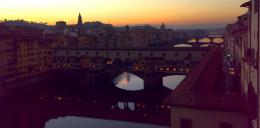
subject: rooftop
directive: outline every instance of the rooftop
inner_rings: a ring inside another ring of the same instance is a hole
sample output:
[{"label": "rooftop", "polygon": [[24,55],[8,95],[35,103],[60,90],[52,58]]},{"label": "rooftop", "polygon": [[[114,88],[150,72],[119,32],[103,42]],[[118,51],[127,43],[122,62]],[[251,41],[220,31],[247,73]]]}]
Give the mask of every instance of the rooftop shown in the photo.
[{"label": "rooftop", "polygon": [[203,59],[198,65],[184,80],[166,99],[163,103],[174,106],[189,107],[201,109],[219,110],[246,111],[246,107],[245,96],[238,94],[227,94],[225,91],[225,78],[224,74],[222,70],[222,66],[223,50],[219,48],[213,48],[209,53],[206,58]]}]

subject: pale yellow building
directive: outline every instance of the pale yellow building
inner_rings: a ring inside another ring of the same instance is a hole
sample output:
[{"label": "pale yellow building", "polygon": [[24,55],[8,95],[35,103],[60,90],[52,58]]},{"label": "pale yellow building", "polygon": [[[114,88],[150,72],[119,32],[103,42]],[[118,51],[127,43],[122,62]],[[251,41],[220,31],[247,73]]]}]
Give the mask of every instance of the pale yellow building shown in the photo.
[{"label": "pale yellow building", "polygon": [[17,62],[17,66],[18,78],[22,78],[32,76],[37,75],[39,70],[38,67],[38,59],[39,43],[38,39],[29,38],[25,37],[26,38],[21,38],[16,40],[16,46]]}]

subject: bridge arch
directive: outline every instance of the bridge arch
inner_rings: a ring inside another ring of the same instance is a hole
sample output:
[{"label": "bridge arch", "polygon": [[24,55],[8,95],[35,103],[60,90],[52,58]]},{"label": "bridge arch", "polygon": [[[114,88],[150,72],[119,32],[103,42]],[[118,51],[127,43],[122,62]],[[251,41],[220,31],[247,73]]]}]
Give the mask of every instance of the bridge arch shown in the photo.
[{"label": "bridge arch", "polygon": [[221,44],[224,43],[224,39],[220,37],[215,38],[213,39],[213,43]]},{"label": "bridge arch", "polygon": [[128,68],[133,67],[134,63],[134,60],[130,58],[126,58],[125,62],[124,60],[124,65]]},{"label": "bridge arch", "polygon": [[124,67],[124,61],[120,58],[115,58],[113,61],[113,66],[117,68],[121,68]]},{"label": "bridge arch", "polygon": [[223,36],[221,35],[209,35],[207,36],[202,36],[194,37],[187,41],[189,43],[215,43],[216,44],[225,42],[224,41]]},{"label": "bridge arch", "polygon": [[213,42],[213,39],[208,37],[204,37],[206,38],[200,38],[198,41],[198,42],[203,43],[209,43]]},{"label": "bridge arch", "polygon": [[123,90],[130,91],[140,91],[145,89],[145,86],[144,79],[140,77],[137,75],[131,73],[125,72],[123,72],[123,73],[119,75],[115,78],[114,77],[113,82],[115,86],[116,87]]},{"label": "bridge arch", "polygon": [[169,89],[174,90],[175,90],[178,85],[185,79],[186,75],[169,75],[167,76],[166,76],[162,78],[163,80],[163,86]]}]

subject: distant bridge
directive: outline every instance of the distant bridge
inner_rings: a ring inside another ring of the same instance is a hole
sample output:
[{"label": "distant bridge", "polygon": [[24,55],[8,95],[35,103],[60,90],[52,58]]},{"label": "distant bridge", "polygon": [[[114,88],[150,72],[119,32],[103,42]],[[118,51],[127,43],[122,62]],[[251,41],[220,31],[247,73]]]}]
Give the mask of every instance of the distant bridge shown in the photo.
[{"label": "distant bridge", "polygon": [[197,47],[212,46],[218,46],[223,45],[224,41],[224,36],[222,35],[209,35],[207,36],[197,36],[190,38],[190,40],[186,42],[179,42],[174,45],[176,47],[178,47],[179,44],[181,47],[181,45],[193,47]]},{"label": "distant bridge", "polygon": [[[81,69],[82,63],[82,58],[86,58],[84,62],[86,67],[90,63],[96,64],[99,63],[111,65],[119,66],[123,64],[136,62],[141,59],[149,60],[153,61],[153,60],[159,63],[160,61],[166,64],[168,62],[183,65],[188,64],[192,65],[193,62],[196,63],[200,61],[208,52],[212,48],[204,47],[186,47],[176,48],[128,48],[123,49],[119,48],[115,49],[109,48],[54,48],[54,67],[59,68],[77,69]],[[97,67],[99,65],[92,65],[93,67]]]}]

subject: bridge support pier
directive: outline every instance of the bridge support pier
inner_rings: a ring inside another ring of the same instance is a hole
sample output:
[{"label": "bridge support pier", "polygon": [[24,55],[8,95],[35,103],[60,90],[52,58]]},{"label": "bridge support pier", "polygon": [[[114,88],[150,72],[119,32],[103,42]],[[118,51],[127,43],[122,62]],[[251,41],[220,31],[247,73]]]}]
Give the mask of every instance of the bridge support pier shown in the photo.
[{"label": "bridge support pier", "polygon": [[214,38],[213,37],[209,37],[210,41],[210,43],[214,43]]},{"label": "bridge support pier", "polygon": [[143,81],[144,79],[144,87],[148,89],[151,88],[157,88],[162,86],[163,82],[162,77],[159,76],[155,74],[151,73],[147,74],[144,74]]},{"label": "bridge support pier", "polygon": [[80,85],[84,87],[85,86],[97,85],[108,84],[108,83],[110,80],[109,73],[107,72],[101,71],[103,72],[96,72],[88,71],[83,73],[82,73],[80,77]]}]

